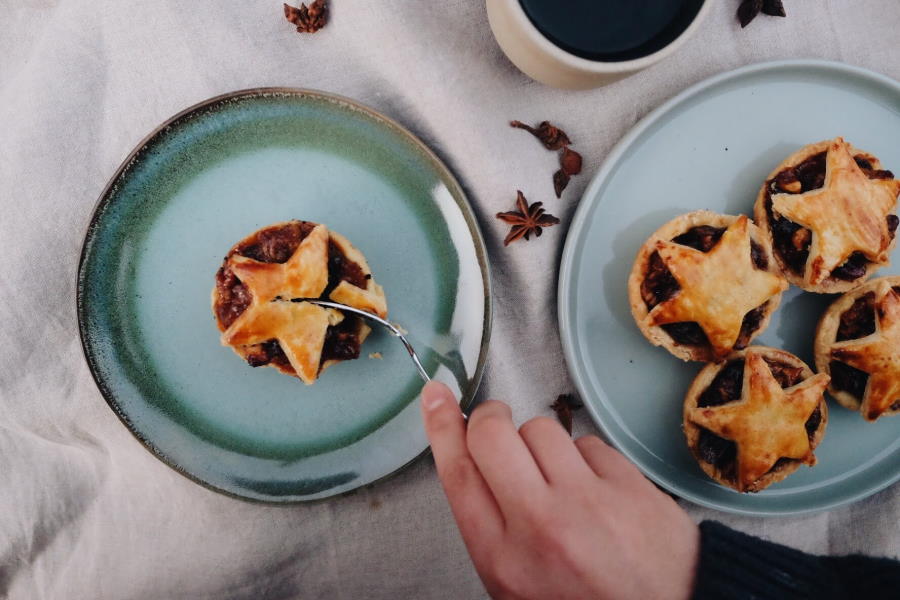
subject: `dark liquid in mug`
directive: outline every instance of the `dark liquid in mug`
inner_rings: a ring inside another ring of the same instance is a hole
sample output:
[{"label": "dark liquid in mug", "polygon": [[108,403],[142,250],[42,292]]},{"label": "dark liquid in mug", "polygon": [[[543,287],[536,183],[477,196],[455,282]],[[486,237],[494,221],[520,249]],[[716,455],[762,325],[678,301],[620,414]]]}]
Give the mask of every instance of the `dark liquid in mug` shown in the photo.
[{"label": "dark liquid in mug", "polygon": [[676,39],[691,24],[705,0],[520,0],[523,9],[537,29],[553,43],[570,53],[587,59],[601,61],[622,61],[640,58],[658,51]]}]

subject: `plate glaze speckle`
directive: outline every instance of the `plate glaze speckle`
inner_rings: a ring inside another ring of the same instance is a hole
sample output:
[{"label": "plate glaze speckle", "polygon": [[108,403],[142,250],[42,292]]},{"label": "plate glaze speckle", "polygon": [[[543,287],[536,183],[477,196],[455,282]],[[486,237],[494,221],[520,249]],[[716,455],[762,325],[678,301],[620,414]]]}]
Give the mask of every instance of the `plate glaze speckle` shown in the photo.
[{"label": "plate glaze speckle", "polygon": [[283,502],[317,499],[341,493],[389,475],[421,454],[428,447],[416,401],[422,382],[399,341],[377,328],[364,344],[360,359],[332,366],[312,387],[269,368],[251,368],[221,343],[209,304],[214,276],[230,246],[258,228],[291,218],[320,222],[349,238],[365,255],[376,278],[386,291],[390,318],[409,331],[429,373],[452,387],[466,407],[476,391],[486,353],[490,326],[490,299],[487,260],[480,233],[462,189],[439,159],[400,125],[351,101],[324,93],[287,89],[263,89],[237,92],[208,100],[173,117],[141,143],[120,168],[100,198],[86,236],[78,278],[78,321],[87,360],[103,396],[132,432],[163,461],[197,481],[222,492],[256,500]]},{"label": "plate glaze speckle", "polygon": [[[750,66],[709,79],[681,93],[647,116],[616,146],[588,188],[574,218],[563,255],[559,286],[559,321],[568,367],[595,421],[614,444],[656,482],[687,500],[726,511],[754,515],[779,515],[819,511],[863,498],[900,479],[900,417],[871,424],[829,399],[829,421],[824,439],[816,452],[820,464],[801,470],[758,494],[737,494],[706,477],[689,453],[681,430],[682,398],[701,364],[682,362],[645,340],[632,320],[627,297],[627,280],[635,255],[646,238],[662,224],[680,214],[702,208],[729,214],[752,214],[752,206],[762,181],[785,157],[803,145],[841,135],[856,146],[877,155],[885,166],[900,172],[900,84],[884,76],[845,65],[816,61],[787,61]],[[754,342],[789,350],[813,367],[812,346],[816,322],[833,296],[816,295],[791,287],[767,330]],[[894,252],[894,266],[879,270],[879,275],[900,273],[900,255]]]}]

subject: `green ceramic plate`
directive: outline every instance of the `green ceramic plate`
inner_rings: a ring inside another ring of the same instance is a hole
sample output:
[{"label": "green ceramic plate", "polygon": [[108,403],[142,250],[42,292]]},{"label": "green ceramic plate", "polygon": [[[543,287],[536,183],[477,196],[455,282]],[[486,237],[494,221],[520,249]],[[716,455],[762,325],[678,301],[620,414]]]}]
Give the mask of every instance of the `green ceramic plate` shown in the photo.
[{"label": "green ceramic plate", "polygon": [[363,345],[361,358],[331,367],[313,387],[268,368],[252,369],[221,344],[209,304],[214,275],[229,247],[261,226],[294,218],[320,222],[347,237],[364,253],[378,282],[385,288],[391,318],[408,330],[432,376],[452,386],[466,407],[475,393],[485,358],[490,326],[490,298],[487,259],[479,230],[463,191],[440,160],[400,125],[350,100],[316,92],[287,89],[260,89],[226,94],[187,109],[158,128],[125,161],[102,194],[86,235],[78,277],[77,300],[80,330],[87,361],[103,396],[129,429],[159,458],[189,477],[219,491],[256,500],[283,502],[317,499],[341,493],[389,475],[419,456],[427,447],[416,401],[422,382],[400,343],[379,329]]},{"label": "green ceramic plate", "polygon": [[[750,66],[709,79],[683,92],[647,116],[613,150],[587,190],[573,221],[563,255],[559,287],[559,316],[563,345],[570,371],[592,415],[609,439],[651,478],[680,497],[721,510],[752,515],[778,515],[822,510],[866,497],[900,478],[900,417],[870,424],[832,401],[826,436],[816,453],[820,463],[813,468],[803,468],[785,480],[756,495],[742,495],[716,484],[704,475],[687,450],[681,427],[682,398],[701,365],[682,362],[645,341],[631,318],[625,287],[638,247],[659,226],[679,214],[702,208],[730,214],[750,213],[760,184],[780,161],[802,145],[842,135],[855,145],[879,156],[887,168],[900,169],[900,84],[883,76],[844,65],[815,61],[790,61]],[[790,289],[759,343],[787,349],[812,365],[812,340],[816,321],[832,298]],[[880,274],[900,274],[897,255],[894,267],[883,269]]]}]

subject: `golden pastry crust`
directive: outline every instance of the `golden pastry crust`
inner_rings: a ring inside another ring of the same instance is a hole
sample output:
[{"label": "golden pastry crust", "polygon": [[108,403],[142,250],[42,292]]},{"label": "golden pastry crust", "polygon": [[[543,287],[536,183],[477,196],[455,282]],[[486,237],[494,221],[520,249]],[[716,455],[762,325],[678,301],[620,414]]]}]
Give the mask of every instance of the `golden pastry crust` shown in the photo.
[{"label": "golden pastry crust", "polygon": [[[846,293],[834,301],[820,318],[815,337],[815,358],[818,371],[830,375],[833,379],[827,391],[844,407],[859,412],[867,421],[874,421],[881,417],[900,413],[900,292],[900,275],[874,279]],[[842,369],[846,374],[832,372],[832,360],[845,364],[866,374],[862,397],[840,386],[855,387],[851,381],[843,381],[844,377],[859,377],[846,368]],[[842,319],[846,313],[844,340],[837,341],[842,328]]]},{"label": "golden pastry crust", "polygon": [[[876,269],[889,264],[889,255],[896,242],[887,223],[888,216],[893,214],[900,188],[900,181],[888,177],[877,157],[856,148],[839,137],[805,146],[781,162],[769,175],[759,191],[754,207],[754,217],[771,247],[776,260],[789,281],[805,290],[820,293],[836,293],[846,291],[866,280]],[[773,214],[800,225],[794,243],[799,251],[808,244],[808,255],[803,264],[803,272],[796,271],[781,252],[773,234]],[[826,153],[824,182],[822,187],[801,192],[801,182],[788,177],[783,184],[776,181],[779,175],[821,154]],[[833,274],[855,255],[866,260],[843,278]],[[871,168],[865,173],[854,158],[868,162]],[[862,275],[848,279],[854,272],[862,270]],[[766,204],[771,197],[771,212]],[[867,172],[878,176],[871,179]]]},{"label": "golden pastry crust", "polygon": [[[744,344],[763,331],[780,302],[781,294],[788,286],[771,257],[771,251],[758,228],[745,216],[729,216],[701,210],[680,216],[662,226],[642,245],[635,260],[628,282],[629,301],[633,317],[642,333],[652,344],[664,347],[675,356],[684,360],[713,361],[720,360],[732,352],[740,341],[742,323],[749,312],[764,307],[757,313],[758,323]],[[644,287],[645,280],[650,280],[656,253],[680,288],[671,296],[650,307],[648,292]],[[671,241],[701,226],[726,229],[717,242],[706,252]],[[694,345],[680,343],[666,331],[666,324],[696,322],[707,339],[706,344]],[[752,259],[753,254],[761,254],[766,268],[760,268]],[[751,239],[756,248],[751,250]]]},{"label": "golden pastry crust", "polygon": [[[271,366],[288,375],[295,375],[307,384],[312,384],[325,369],[352,356],[371,331],[362,319],[345,316],[339,311],[290,300],[301,298],[327,298],[386,317],[387,307],[383,290],[374,280],[365,257],[344,237],[316,223],[292,221],[274,224],[256,231],[233,246],[226,256],[216,278],[217,282],[212,291],[212,306],[223,345],[229,346],[252,366]],[[342,342],[345,346],[339,358],[334,356]]]},{"label": "golden pastry crust", "polygon": [[[683,427],[689,449],[704,472],[719,483],[741,492],[757,492],[795,472],[801,464],[815,465],[814,451],[824,436],[828,415],[824,394],[828,381],[827,375],[813,373],[807,365],[796,356],[782,350],[760,346],[753,346],[733,354],[723,363],[706,365],[695,378],[686,395],[683,408]],[[721,371],[736,361],[744,362],[739,399],[700,406],[704,394],[712,385]],[[723,439],[736,443],[736,464],[718,466],[704,458],[701,436],[704,429]],[[792,383],[784,389],[773,374],[780,371],[782,382]],[[813,418],[817,408],[819,412],[818,424]],[[807,423],[815,426],[808,431]]]}]

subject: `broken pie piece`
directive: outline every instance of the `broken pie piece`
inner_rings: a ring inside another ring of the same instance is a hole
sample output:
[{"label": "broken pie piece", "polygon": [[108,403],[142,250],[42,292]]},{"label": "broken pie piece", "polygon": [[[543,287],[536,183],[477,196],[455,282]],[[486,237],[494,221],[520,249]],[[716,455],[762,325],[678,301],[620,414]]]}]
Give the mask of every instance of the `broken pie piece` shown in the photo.
[{"label": "broken pie piece", "polygon": [[724,363],[707,365],[695,378],[685,397],[683,413],[683,425],[688,447],[704,472],[719,483],[741,492],[757,492],[785,478],[804,464],[815,465],[814,450],[824,437],[828,414],[823,394],[830,378],[824,374],[814,374],[806,364],[794,355],[781,350],[760,346],[752,346],[743,351],[731,354]]},{"label": "broken pie piece", "polygon": [[387,307],[383,290],[374,280],[365,258],[347,239],[319,224],[305,221],[289,221],[262,228],[240,241],[229,251],[216,275],[216,283],[212,293],[212,307],[221,335],[222,344],[230,347],[253,367],[271,366],[286,374],[298,376],[305,384],[312,384],[326,368],[341,361],[358,358],[361,344],[372,330],[358,317],[304,302],[291,302],[300,298],[325,298],[386,317]]},{"label": "broken pie piece", "polygon": [[682,360],[720,361],[733,351],[747,346],[751,340],[765,329],[788,284],[778,271],[762,233],[746,216],[728,216],[706,211],[696,211],[676,218],[657,230],[643,245],[638,253],[628,282],[629,298],[633,316],[642,333],[654,345],[662,346]]},{"label": "broken pie piece", "polygon": [[875,279],[848,292],[833,302],[820,319],[815,340],[816,369],[831,376],[829,392],[844,407],[860,412],[865,420],[874,421],[882,416],[900,413],[900,275]]},{"label": "broken pie piece", "polygon": [[890,171],[883,170],[880,161],[872,155],[857,149],[840,138],[806,146],[783,161],[769,176],[758,194],[754,210],[756,220],[773,249],[775,259],[789,281],[805,290],[820,293],[844,292],[863,282],[877,269],[889,263],[889,255],[894,246],[898,219],[894,212],[900,184]]}]

